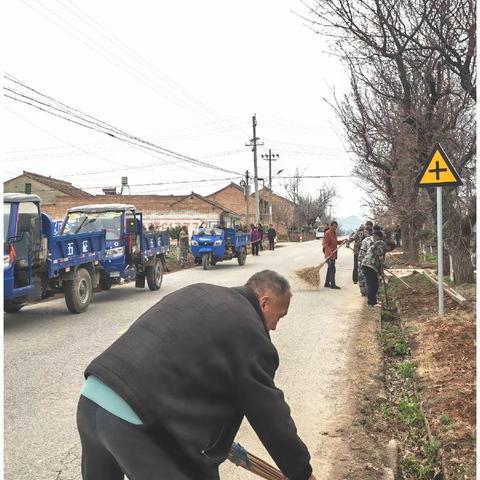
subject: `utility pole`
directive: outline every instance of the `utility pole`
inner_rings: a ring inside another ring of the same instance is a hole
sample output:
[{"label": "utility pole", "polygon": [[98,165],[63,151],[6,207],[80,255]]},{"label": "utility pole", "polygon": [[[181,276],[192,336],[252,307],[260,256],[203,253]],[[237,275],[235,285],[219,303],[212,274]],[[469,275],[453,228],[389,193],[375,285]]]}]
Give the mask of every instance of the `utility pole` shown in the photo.
[{"label": "utility pole", "polygon": [[247,146],[253,146],[252,150],[254,154],[254,174],[255,196],[255,222],[258,224],[260,221],[259,198],[258,183],[257,155],[257,146],[261,146],[264,144],[258,142],[259,139],[256,135],[256,127],[257,123],[256,118],[256,114],[254,114],[252,118],[253,133],[253,137],[248,144],[244,144]]},{"label": "utility pole", "polygon": [[246,222],[247,228],[249,225],[249,201],[250,195],[249,190],[250,192],[249,183],[249,179],[250,179],[248,170],[246,170],[245,175],[245,180],[240,181],[240,186],[244,187],[244,191],[246,206]]},{"label": "utility pole", "polygon": [[279,154],[272,154],[271,149],[269,149],[269,151],[268,155],[263,155],[262,153],[262,159],[267,160],[269,163],[269,224],[273,223],[272,194],[272,183],[271,162],[275,161],[279,158]]}]

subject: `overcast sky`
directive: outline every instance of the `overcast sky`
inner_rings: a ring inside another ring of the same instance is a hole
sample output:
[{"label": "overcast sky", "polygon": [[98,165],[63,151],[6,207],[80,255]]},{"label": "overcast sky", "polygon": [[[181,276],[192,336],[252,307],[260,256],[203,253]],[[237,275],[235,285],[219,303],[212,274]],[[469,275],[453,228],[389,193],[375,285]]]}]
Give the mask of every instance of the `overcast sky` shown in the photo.
[{"label": "overcast sky", "polygon": [[[169,149],[235,172],[253,171],[253,154],[245,144],[252,136],[252,114],[257,114],[257,135],[264,144],[258,154],[267,153],[269,148],[280,156],[271,169],[274,173],[283,168],[282,176],[292,175],[297,167],[304,175],[350,175],[353,165],[339,135],[340,127],[325,99],[332,101],[332,88],[340,95],[349,87],[344,68],[335,57],[329,55],[325,39],[311,32],[292,11],[304,14],[306,9],[296,0],[193,1],[125,1],[11,0],[7,5],[5,27],[5,71],[36,90],[125,131]],[[206,195],[233,181],[239,182],[239,176],[150,153],[4,97],[5,135],[4,180],[18,175],[26,170],[67,180],[91,193],[101,193],[100,187],[120,185],[120,176],[128,176],[131,193],[184,194],[192,190]],[[339,196],[334,203],[333,210],[336,216],[361,215],[362,194],[352,178],[325,179],[337,188]],[[325,180],[305,178],[300,185],[300,192],[314,194]],[[284,195],[286,179],[276,178],[273,183],[274,191]],[[268,178],[268,164],[259,157],[259,176]],[[17,87],[4,79],[4,87]]]}]

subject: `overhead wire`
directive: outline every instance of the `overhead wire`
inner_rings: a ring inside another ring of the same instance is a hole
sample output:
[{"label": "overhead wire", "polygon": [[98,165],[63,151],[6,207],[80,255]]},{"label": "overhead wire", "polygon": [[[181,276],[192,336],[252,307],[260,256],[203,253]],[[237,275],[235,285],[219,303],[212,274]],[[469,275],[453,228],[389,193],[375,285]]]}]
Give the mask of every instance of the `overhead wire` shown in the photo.
[{"label": "overhead wire", "polygon": [[[32,106],[51,114],[85,127],[108,135],[112,137],[138,146],[144,149],[150,150],[187,162],[227,173],[232,173],[238,175],[238,173],[231,170],[225,169],[163,147],[130,134],[110,124],[102,121],[90,115],[68,106],[50,97],[35,90],[23,83],[6,74],[5,78],[23,86],[41,96],[53,101],[56,105],[42,101],[21,92],[16,91],[9,87],[4,87],[10,94],[5,94],[5,96],[12,99]],[[23,98],[13,97],[11,93]],[[57,111],[52,113],[49,109]]]},{"label": "overhead wire", "polygon": [[[45,14],[37,9],[26,0],[20,0],[27,6],[43,17],[92,50],[155,92],[171,101],[175,104],[183,107],[200,117],[205,118],[197,108],[180,99],[173,94],[160,87],[156,82],[146,76],[135,67],[101,44],[51,9],[38,0],[31,0],[37,3],[40,7],[49,12],[50,16]],[[71,30],[65,28],[51,17],[51,15],[68,25]],[[66,6],[62,2],[58,2],[66,9],[81,19],[81,17]],[[235,133],[236,137],[239,134]],[[88,23],[84,20],[81,21]],[[72,30],[77,33],[73,33]]]},{"label": "overhead wire", "polygon": [[[136,51],[122,41],[114,34],[106,29],[104,25],[100,24],[97,20],[93,18],[84,11],[76,4],[70,0],[67,0],[72,7],[89,20],[86,20],[67,7],[61,0],[57,0],[61,5],[75,15],[109,41],[115,44],[137,62],[149,70],[156,76],[173,88],[177,90],[183,95],[198,105],[214,118],[218,116],[216,112],[189,92],[179,84],[170,78],[164,73],[160,71],[157,67],[143,57]],[[234,129],[230,131],[236,136],[238,136]]]}]

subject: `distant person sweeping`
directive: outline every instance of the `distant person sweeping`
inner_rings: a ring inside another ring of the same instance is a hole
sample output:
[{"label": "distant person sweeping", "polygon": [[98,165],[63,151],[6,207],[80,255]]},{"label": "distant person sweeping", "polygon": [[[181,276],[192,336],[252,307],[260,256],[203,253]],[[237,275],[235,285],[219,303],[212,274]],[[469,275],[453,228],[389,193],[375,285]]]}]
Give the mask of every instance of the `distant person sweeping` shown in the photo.
[{"label": "distant person sweeping", "polygon": [[340,289],[340,287],[336,285],[336,281],[335,277],[336,273],[336,268],[335,264],[337,259],[337,252],[338,246],[343,244],[345,242],[337,240],[337,234],[336,232],[339,224],[335,221],[331,221],[329,229],[325,233],[323,241],[324,254],[328,265],[325,281],[324,287],[329,288],[336,289]]}]

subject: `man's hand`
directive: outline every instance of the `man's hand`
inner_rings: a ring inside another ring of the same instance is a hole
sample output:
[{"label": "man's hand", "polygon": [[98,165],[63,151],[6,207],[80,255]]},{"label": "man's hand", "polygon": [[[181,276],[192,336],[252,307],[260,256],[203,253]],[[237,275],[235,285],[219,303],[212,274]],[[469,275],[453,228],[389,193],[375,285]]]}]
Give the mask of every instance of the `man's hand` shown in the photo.
[{"label": "man's hand", "polygon": [[309,478],[309,480],[316,480],[316,477],[312,474]]}]

